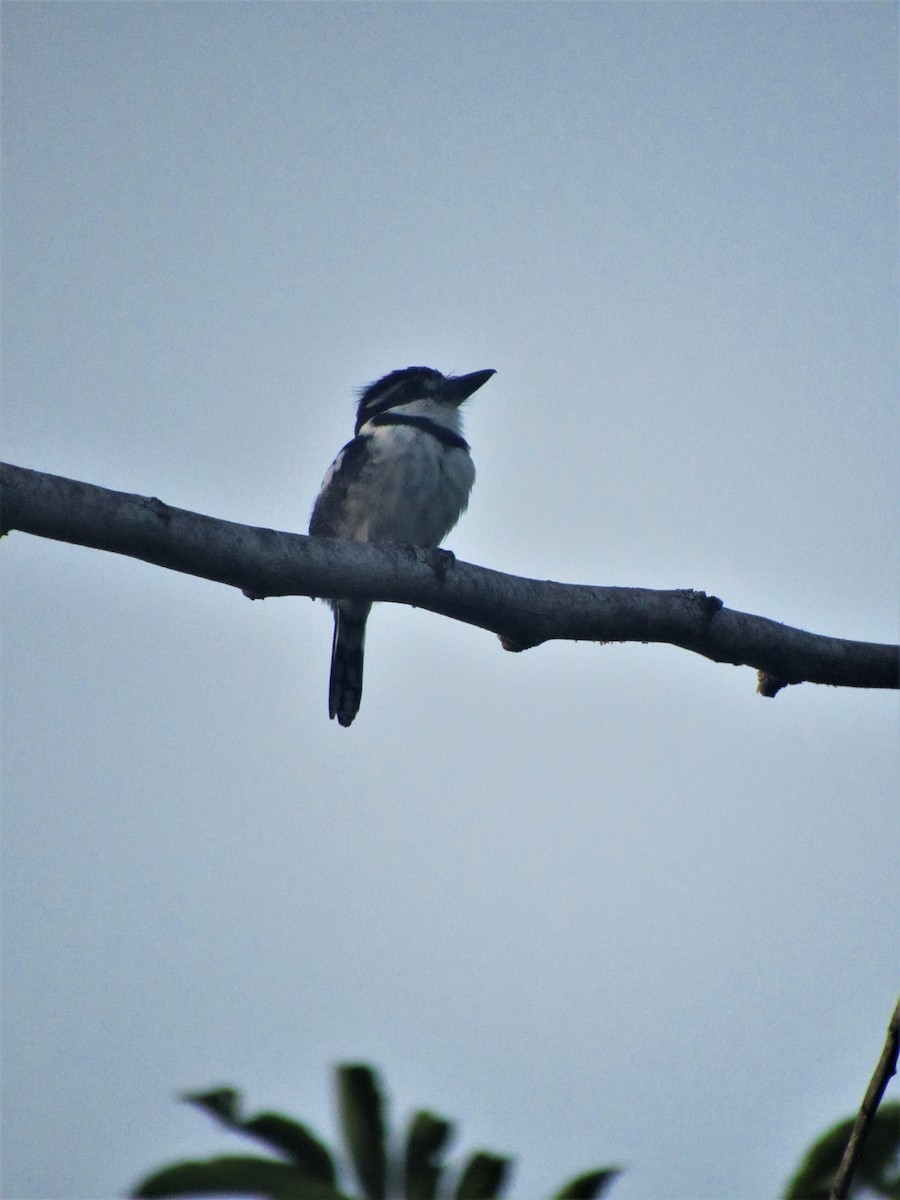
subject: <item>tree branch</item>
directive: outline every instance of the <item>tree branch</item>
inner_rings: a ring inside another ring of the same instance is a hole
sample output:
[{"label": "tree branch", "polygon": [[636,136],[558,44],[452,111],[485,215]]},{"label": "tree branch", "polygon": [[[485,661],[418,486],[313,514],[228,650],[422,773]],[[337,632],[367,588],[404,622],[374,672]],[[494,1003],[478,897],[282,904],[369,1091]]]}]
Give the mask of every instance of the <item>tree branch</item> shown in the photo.
[{"label": "tree branch", "polygon": [[886,1040],[880,1059],[867,1089],[832,1186],[829,1200],[845,1200],[849,1193],[854,1173],[863,1152],[869,1131],[890,1078],[896,1073],[900,1043],[900,1001],[898,1001],[889,1024]]},{"label": "tree branch", "polygon": [[807,681],[838,686],[874,688],[900,688],[898,647],[819,636],[760,617],[726,609],[720,599],[692,590],[659,591],[647,589],[563,584],[508,575],[456,560],[450,552],[315,538],[237,524],[170,507],[158,499],[133,495],[0,463],[0,536],[14,530],[130,556],[153,564],[239,588],[251,598],[298,595],[326,598],[362,598],[418,606],[496,633],[507,650],[523,650],[553,639],[669,643],[713,660],[758,668],[760,693],[773,696],[784,685]]}]

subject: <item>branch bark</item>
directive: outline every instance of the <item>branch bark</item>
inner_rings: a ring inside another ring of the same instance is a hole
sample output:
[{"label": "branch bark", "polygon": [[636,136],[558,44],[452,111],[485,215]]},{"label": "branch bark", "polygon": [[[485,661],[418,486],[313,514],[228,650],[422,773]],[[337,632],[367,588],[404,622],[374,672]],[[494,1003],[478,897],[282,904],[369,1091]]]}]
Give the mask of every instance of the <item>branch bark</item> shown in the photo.
[{"label": "branch bark", "polygon": [[845,1200],[849,1193],[856,1167],[862,1155],[870,1128],[889,1081],[896,1072],[900,1047],[900,1001],[898,1001],[891,1019],[882,1053],[866,1092],[833,1183],[829,1200]]},{"label": "branch bark", "polygon": [[757,668],[760,693],[773,696],[782,686],[804,682],[867,688],[900,688],[900,658],[897,647],[815,635],[762,617],[727,609],[719,599],[699,591],[587,586],[516,577],[456,560],[450,552],[322,539],[237,524],[174,508],[155,498],[137,496],[6,464],[0,464],[0,536],[13,530],[130,556],[153,564],[239,588],[251,598],[297,595],[325,598],[362,598],[417,606],[494,632],[507,650],[523,650],[553,639],[619,642],[670,643],[715,661]]}]

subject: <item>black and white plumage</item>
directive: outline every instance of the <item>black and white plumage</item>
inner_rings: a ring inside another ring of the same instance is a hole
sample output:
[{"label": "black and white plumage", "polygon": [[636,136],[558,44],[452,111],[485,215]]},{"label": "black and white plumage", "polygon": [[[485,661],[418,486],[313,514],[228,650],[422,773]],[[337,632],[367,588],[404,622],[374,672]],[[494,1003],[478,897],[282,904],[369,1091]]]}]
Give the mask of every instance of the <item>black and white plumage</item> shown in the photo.
[{"label": "black and white plumage", "polygon": [[[313,510],[309,528],[310,535],[373,542],[403,543],[434,548],[445,538],[467,506],[476,472],[462,433],[459,406],[495,373],[489,369],[461,376],[448,376],[428,367],[408,367],[389,374],[364,389],[359,396],[354,439],[344,446],[327,472]],[[329,715],[345,727],[353,723],[361,702],[365,629],[372,603],[358,600],[332,601],[335,621],[329,694]]]}]

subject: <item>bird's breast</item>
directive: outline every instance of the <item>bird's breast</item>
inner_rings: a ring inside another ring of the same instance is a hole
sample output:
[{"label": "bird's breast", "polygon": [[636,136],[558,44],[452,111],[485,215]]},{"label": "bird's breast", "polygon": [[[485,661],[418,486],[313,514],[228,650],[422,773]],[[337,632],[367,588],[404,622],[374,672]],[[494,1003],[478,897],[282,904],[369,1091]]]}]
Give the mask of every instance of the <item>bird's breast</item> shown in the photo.
[{"label": "bird's breast", "polygon": [[466,507],[475,476],[475,468],[468,451],[460,447],[447,446],[426,431],[402,426],[386,426],[372,429],[368,435],[370,454],[368,464],[348,493],[346,514],[349,536],[358,540],[406,543],[428,547],[438,545],[457,522]]}]

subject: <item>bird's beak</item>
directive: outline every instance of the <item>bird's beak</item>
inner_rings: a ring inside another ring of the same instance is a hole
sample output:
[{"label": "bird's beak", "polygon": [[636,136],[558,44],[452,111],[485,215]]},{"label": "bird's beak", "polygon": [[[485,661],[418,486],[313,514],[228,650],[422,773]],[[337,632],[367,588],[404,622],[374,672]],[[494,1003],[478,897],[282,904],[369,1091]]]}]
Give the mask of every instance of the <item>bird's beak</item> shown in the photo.
[{"label": "bird's beak", "polygon": [[459,406],[496,373],[493,369],[488,369],[474,372],[466,375],[448,378],[443,386],[441,397],[442,402],[448,403]]}]

